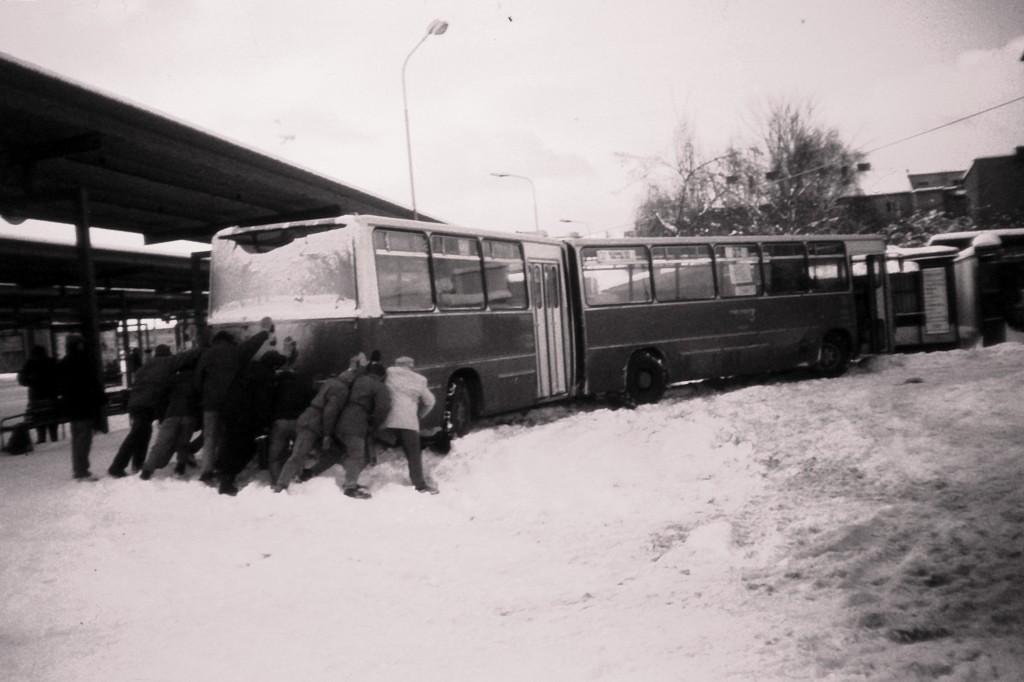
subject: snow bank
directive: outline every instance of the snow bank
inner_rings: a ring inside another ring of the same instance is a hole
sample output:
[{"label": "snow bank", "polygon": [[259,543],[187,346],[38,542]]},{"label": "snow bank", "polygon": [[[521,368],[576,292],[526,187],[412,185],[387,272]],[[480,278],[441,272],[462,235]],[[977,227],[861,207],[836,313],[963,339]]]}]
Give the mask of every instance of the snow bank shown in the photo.
[{"label": "snow bank", "polygon": [[[1024,507],[1022,492],[1024,345],[1005,344],[996,348],[877,358],[836,380],[817,379],[800,372],[763,379],[710,382],[673,389],[661,404],[628,411],[590,404],[551,407],[491,422],[458,442],[448,457],[426,456],[426,466],[442,494],[424,497],[410,489],[400,453],[391,450],[364,477],[375,497],[366,503],[341,496],[337,469],[276,496],[256,469],[236,499],[161,471],[150,481],[105,478],[91,485],[71,482],[67,441],[41,446],[30,457],[0,457],[0,667],[11,680],[337,680],[563,680],[1020,679],[1024,673],[1022,566]],[[123,421],[95,441],[92,469],[104,472],[125,433]]]}]

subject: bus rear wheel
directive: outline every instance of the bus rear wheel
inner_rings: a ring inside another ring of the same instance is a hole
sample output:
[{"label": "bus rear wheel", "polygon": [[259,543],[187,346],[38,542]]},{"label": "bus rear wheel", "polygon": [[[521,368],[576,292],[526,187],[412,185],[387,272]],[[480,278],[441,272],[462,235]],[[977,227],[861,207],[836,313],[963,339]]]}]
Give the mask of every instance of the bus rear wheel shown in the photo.
[{"label": "bus rear wheel", "polygon": [[454,377],[449,382],[446,394],[444,421],[444,432],[449,440],[463,436],[470,431],[473,420],[473,406],[472,393],[466,379],[462,377]]},{"label": "bus rear wheel", "polygon": [[651,353],[647,352],[640,352],[634,354],[630,359],[626,369],[625,386],[625,399],[627,403],[632,405],[657,403],[664,395],[667,385],[667,376],[664,366],[660,360]]},{"label": "bus rear wheel", "polygon": [[827,377],[837,377],[844,373],[849,363],[850,357],[850,342],[844,335],[837,333],[830,333],[825,336],[820,349],[817,367],[818,372]]}]

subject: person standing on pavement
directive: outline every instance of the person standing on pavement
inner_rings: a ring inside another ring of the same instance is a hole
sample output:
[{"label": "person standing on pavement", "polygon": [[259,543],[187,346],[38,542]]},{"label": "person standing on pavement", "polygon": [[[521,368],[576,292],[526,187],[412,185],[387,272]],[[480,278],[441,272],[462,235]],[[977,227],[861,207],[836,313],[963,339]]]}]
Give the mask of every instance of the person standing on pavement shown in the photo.
[{"label": "person standing on pavement", "polygon": [[260,323],[261,331],[239,344],[231,333],[221,330],[214,335],[211,346],[202,355],[197,365],[195,379],[201,397],[203,442],[201,451],[202,467],[200,480],[208,483],[214,480],[222,429],[221,415],[229,388],[241,370],[246,367],[269,337],[274,328],[272,320],[265,316]]},{"label": "person standing on pavement", "polygon": [[[371,360],[364,374],[356,378],[350,389],[348,399],[335,428],[335,436],[343,442],[346,454],[343,464],[345,475],[343,491],[346,496],[358,499],[368,499],[372,496],[364,487],[359,485],[359,476],[368,463],[367,450],[369,436],[378,430],[387,418],[391,408],[390,394],[384,384],[385,368],[378,360]],[[380,355],[375,351],[372,357],[376,358]]]},{"label": "person standing on pavement", "polygon": [[94,430],[106,431],[105,408],[107,400],[105,391],[83,337],[79,335],[69,335],[66,340],[66,354],[58,364],[58,382],[61,415],[70,422],[73,478],[82,481],[94,481],[99,480],[90,473],[90,454]]},{"label": "person standing on pavement", "polygon": [[[18,383],[28,388],[28,400],[27,411],[29,415],[42,415],[51,412],[56,406],[58,395],[58,384],[57,361],[50,357],[45,347],[38,345],[32,348],[31,355],[17,375]],[[58,423],[55,419],[49,425],[37,427],[37,444],[46,443],[48,432],[51,441],[56,442],[58,438]]]},{"label": "person standing on pavement", "polygon": [[414,371],[414,359],[404,356],[396,359],[395,365],[387,369],[385,381],[391,400],[391,410],[383,426],[395,435],[405,454],[407,460],[411,482],[417,491],[435,494],[439,492],[436,487],[430,485],[426,482],[423,471],[420,432],[420,421],[432,410],[436,401],[428,386],[427,378]]}]

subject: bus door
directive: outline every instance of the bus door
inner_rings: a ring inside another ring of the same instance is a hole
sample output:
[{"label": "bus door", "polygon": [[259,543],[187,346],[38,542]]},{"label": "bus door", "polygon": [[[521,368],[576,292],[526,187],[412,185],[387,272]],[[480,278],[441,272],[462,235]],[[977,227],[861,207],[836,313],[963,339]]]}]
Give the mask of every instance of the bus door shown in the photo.
[{"label": "bus door", "polygon": [[[875,354],[892,352],[894,344],[894,327],[892,306],[890,302],[885,256],[880,254],[866,254],[863,259],[855,258],[854,278],[854,294],[858,328],[858,345],[860,354]],[[861,267],[855,267],[859,260]]]},{"label": "bus door", "polygon": [[565,336],[569,330],[564,316],[566,303],[562,283],[560,263],[530,262],[529,267],[532,291],[532,303],[536,343],[537,383],[537,396],[543,398],[565,394],[567,390],[566,370],[567,366],[567,345]]}]

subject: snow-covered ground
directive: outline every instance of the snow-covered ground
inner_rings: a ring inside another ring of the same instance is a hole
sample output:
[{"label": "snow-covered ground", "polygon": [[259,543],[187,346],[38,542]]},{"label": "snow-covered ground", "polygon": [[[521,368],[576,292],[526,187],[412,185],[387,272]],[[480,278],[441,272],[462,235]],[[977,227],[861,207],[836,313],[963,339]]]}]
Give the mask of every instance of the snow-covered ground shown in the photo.
[{"label": "snow-covered ground", "polygon": [[[410,489],[397,451],[363,474],[375,497],[363,502],[342,496],[336,470],[275,496],[258,470],[235,499],[161,471],[149,482],[134,478],[73,483],[67,441],[41,446],[29,457],[0,456],[0,672],[5,680],[474,680],[1024,680],[1024,344],[1010,343],[986,349],[877,358],[835,380],[815,379],[799,373],[760,381],[719,382],[676,388],[660,405],[615,411],[598,404],[551,407],[493,422],[456,443],[450,456],[425,458],[442,494],[428,497]],[[123,417],[93,446],[93,471],[103,474],[125,432]]]}]

